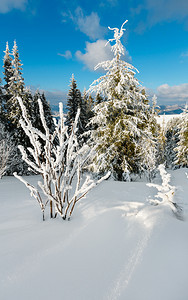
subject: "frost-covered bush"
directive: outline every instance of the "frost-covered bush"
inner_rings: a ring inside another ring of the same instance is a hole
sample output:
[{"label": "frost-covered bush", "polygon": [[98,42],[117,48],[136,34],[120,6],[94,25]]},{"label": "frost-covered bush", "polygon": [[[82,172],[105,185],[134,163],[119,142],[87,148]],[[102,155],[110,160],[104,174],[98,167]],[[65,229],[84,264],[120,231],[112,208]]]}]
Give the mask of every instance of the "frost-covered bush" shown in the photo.
[{"label": "frost-covered bush", "polygon": [[44,213],[47,206],[49,203],[51,217],[61,216],[64,219],[70,219],[77,202],[86,196],[89,191],[103,180],[109,176],[109,174],[106,175],[96,182],[88,175],[83,179],[81,175],[85,165],[91,157],[93,150],[86,145],[79,148],[78,145],[76,131],[77,133],[77,124],[79,116],[79,110],[78,112],[70,133],[68,133],[68,127],[65,126],[62,103],[59,104],[59,120],[54,120],[54,130],[52,133],[47,126],[44,114],[42,103],[40,99],[38,100],[41,120],[45,134],[33,127],[31,122],[27,116],[26,109],[21,98],[17,97],[22,110],[22,118],[20,121],[21,126],[30,140],[32,147],[24,148],[23,146],[19,146],[23,159],[29,166],[32,171],[41,175],[41,179],[36,187],[32,185],[20,176],[15,173],[14,176],[16,177],[26,185],[30,191],[32,196],[38,201],[44,218]]}]

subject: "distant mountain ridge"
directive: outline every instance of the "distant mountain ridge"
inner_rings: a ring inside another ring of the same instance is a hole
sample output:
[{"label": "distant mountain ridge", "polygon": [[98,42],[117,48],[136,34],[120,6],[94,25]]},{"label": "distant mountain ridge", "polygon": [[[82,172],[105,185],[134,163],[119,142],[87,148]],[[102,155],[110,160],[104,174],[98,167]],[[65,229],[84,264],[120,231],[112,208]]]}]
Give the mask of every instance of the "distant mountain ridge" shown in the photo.
[{"label": "distant mountain ridge", "polygon": [[[178,114],[182,113],[184,107],[185,106],[176,104],[174,105],[159,105],[159,115],[164,115],[162,114],[169,115]],[[51,107],[53,113],[57,113],[59,110],[59,105],[57,104],[52,104]],[[66,104],[65,102],[63,106],[64,113],[67,113],[67,109]]]},{"label": "distant mountain ridge", "polygon": [[178,114],[182,113],[184,106],[182,105],[175,104],[173,105],[159,105],[160,109],[159,113],[160,115],[164,114],[169,115],[174,114]]}]

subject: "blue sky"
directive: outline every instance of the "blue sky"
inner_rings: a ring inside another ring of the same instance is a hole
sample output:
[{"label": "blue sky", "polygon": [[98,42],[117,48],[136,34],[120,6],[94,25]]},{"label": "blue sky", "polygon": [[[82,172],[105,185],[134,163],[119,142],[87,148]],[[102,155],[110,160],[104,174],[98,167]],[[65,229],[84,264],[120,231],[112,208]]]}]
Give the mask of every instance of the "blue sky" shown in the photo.
[{"label": "blue sky", "polygon": [[188,0],[146,0],[142,1],[136,0],[97,0],[93,1],[87,0],[55,0],[51,1],[45,0],[0,0],[0,51],[2,60],[7,40],[11,50],[13,46],[13,40],[17,41],[20,57],[23,64],[23,73],[26,85],[44,90],[52,103],[64,99],[69,86],[70,78],[73,72],[79,88],[82,92],[84,87],[88,88],[92,81],[98,78],[101,74],[93,70],[94,65],[111,57],[111,52],[109,47],[104,48],[107,39],[112,37],[112,33],[107,27],[119,27],[127,18],[129,22],[125,25],[126,31],[122,41],[126,49],[125,59],[132,63],[140,72],[137,77],[150,94],[157,93],[159,104],[168,104],[185,103],[188,99]]}]

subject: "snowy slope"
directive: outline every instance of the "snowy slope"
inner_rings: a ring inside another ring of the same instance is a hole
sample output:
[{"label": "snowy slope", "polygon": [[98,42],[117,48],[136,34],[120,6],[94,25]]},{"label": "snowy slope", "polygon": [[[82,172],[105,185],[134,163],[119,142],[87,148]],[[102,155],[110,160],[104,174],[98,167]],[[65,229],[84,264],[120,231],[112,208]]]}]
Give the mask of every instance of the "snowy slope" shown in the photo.
[{"label": "snowy slope", "polygon": [[[0,200],[1,204],[0,217],[0,300],[49,300],[53,299],[60,300],[100,300],[104,299],[155,300],[188,300],[187,280],[188,276],[188,261],[187,257],[188,249],[188,211],[187,207],[188,197],[188,180],[185,175],[185,169],[172,171],[172,184],[177,186],[176,201],[181,204],[184,209],[184,221],[177,220],[168,207],[160,206],[152,206],[147,202],[148,197],[153,197],[157,191],[153,188],[147,187],[145,182],[134,182],[128,183],[105,181],[88,195],[78,206],[71,221],[53,220],[48,219],[43,223],[38,205],[30,196],[24,185],[12,177],[4,177],[0,182]],[[36,176],[31,176],[29,181],[33,182],[37,180]]]},{"label": "snowy slope", "polygon": [[161,127],[163,123],[165,126],[168,122],[169,121],[173,119],[180,118],[182,117],[180,116],[182,115],[178,114],[164,115],[166,114],[162,115],[158,115],[157,118],[157,123],[161,125]]}]

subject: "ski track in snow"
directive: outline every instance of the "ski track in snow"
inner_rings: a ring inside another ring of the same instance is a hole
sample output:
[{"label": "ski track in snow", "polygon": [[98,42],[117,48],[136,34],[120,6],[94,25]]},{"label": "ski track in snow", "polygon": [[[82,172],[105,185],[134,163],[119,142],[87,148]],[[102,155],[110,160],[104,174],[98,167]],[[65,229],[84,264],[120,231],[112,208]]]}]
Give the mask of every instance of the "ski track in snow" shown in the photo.
[{"label": "ski track in snow", "polygon": [[128,287],[129,283],[131,280],[135,270],[137,266],[140,262],[145,249],[147,246],[151,236],[154,225],[154,224],[151,226],[146,226],[147,232],[144,231],[142,238],[140,238],[134,251],[130,256],[130,258],[126,262],[114,284],[114,285],[111,290],[103,299],[106,300],[106,299],[111,300],[116,300],[120,299],[122,292]]}]

